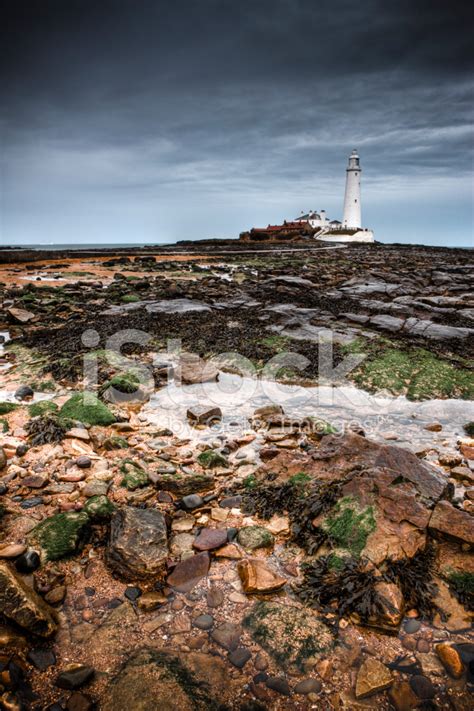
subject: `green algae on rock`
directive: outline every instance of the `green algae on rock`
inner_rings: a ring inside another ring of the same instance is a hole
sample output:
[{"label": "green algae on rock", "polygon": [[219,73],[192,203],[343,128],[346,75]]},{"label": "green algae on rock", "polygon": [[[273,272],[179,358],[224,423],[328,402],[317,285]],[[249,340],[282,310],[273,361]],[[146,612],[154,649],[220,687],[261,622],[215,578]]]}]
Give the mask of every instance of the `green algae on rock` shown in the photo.
[{"label": "green algae on rock", "polygon": [[228,463],[227,459],[221,454],[214,450],[207,450],[198,454],[197,460],[202,467],[206,469],[221,467],[227,467]]},{"label": "green algae on rock", "polygon": [[115,512],[116,508],[107,496],[103,495],[96,495],[91,497],[85,502],[83,510],[89,515],[92,520],[97,520],[108,519]]},{"label": "green algae on rock", "polygon": [[103,403],[93,394],[89,392],[75,394],[64,404],[59,413],[61,418],[68,418],[79,421],[86,424],[108,426],[117,420],[108,407]]},{"label": "green algae on rock", "polygon": [[277,664],[290,671],[302,670],[308,662],[315,663],[321,655],[329,650],[334,645],[334,639],[328,628],[312,611],[274,602],[258,601],[243,620],[243,624],[250,632],[254,640],[274,659]]},{"label": "green algae on rock", "polygon": [[20,405],[16,403],[4,402],[0,402],[0,415],[5,415],[10,413],[14,411],[20,407]]},{"label": "green algae on rock", "polygon": [[256,525],[246,526],[240,529],[238,535],[238,543],[247,549],[252,550],[260,548],[269,548],[273,546],[274,542],[274,538],[270,531],[261,526]]},{"label": "green algae on rock", "polygon": [[372,506],[361,508],[356,500],[350,495],[339,500],[329,513],[322,523],[321,527],[335,547],[345,550],[356,557],[360,555],[365,546],[368,537],[375,528],[376,524]]},{"label": "green algae on rock", "polygon": [[149,478],[147,472],[138,464],[132,460],[126,458],[120,466],[120,470],[123,475],[123,478],[121,482],[122,486],[126,487],[130,492],[146,485],[149,483]]},{"label": "green algae on rock", "polygon": [[35,417],[43,415],[49,412],[58,412],[58,406],[54,403],[48,400],[44,400],[32,404],[28,406],[28,411],[31,417]]},{"label": "green algae on rock", "polygon": [[39,547],[41,556],[44,561],[57,560],[72,554],[79,550],[85,538],[90,522],[88,512],[82,511],[80,512],[63,512],[52,515],[40,523],[29,533],[28,538],[30,545]]}]

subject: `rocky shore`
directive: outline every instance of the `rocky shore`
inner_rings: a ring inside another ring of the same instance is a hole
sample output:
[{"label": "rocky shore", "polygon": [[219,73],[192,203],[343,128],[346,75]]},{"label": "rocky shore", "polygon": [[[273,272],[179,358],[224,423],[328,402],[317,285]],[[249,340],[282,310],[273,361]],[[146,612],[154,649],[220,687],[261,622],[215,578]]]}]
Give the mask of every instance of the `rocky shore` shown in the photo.
[{"label": "rocky shore", "polygon": [[[474,684],[472,617],[474,606],[474,378],[472,368],[474,325],[473,273],[469,251],[373,244],[312,249],[304,245],[254,250],[198,244],[178,247],[179,256],[159,249],[126,254],[68,255],[1,265],[0,349],[0,708],[54,711],[187,709],[258,710],[471,709]],[[265,390],[242,395],[248,385],[258,380]],[[324,390],[333,400],[314,400]]]}]

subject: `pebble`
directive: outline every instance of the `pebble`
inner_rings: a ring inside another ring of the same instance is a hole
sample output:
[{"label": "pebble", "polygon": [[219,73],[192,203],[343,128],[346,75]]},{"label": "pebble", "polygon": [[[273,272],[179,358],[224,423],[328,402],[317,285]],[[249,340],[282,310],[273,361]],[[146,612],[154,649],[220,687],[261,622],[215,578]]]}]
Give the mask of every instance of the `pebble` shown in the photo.
[{"label": "pebble", "polygon": [[0,547],[0,558],[15,558],[23,554],[26,550],[26,546],[21,544],[8,544]]},{"label": "pebble", "polygon": [[199,507],[203,505],[203,501],[202,497],[196,494],[190,494],[182,498],[181,502],[183,506],[186,510],[192,510]]},{"label": "pebble", "polygon": [[404,627],[404,631],[408,634],[412,634],[416,632],[420,629],[421,625],[420,621],[416,619],[410,619],[405,622]]},{"label": "pebble", "polygon": [[206,614],[202,614],[197,617],[193,620],[193,626],[199,629],[203,630],[207,630],[211,629],[214,623],[214,618],[210,615]]},{"label": "pebble", "polygon": [[206,601],[208,606],[212,608],[218,607],[223,603],[224,599],[224,594],[222,590],[216,587],[211,587],[208,591],[206,595]]},{"label": "pebble", "polygon": [[287,696],[291,696],[291,691],[288,684],[287,680],[283,677],[269,677],[266,681],[267,688],[271,689],[283,695]]},{"label": "pebble", "polygon": [[458,679],[462,677],[464,672],[464,665],[460,655],[456,648],[445,642],[436,645],[435,650],[444,667],[450,676],[455,679]]},{"label": "pebble", "polygon": [[15,566],[18,572],[26,574],[34,571],[39,568],[41,562],[39,554],[35,551],[30,550],[21,555],[15,562]]},{"label": "pebble", "polygon": [[138,599],[142,594],[141,590],[139,588],[135,587],[127,587],[124,592],[124,596],[132,602]]},{"label": "pebble", "polygon": [[68,690],[74,690],[79,688],[92,679],[95,674],[94,668],[86,665],[77,665],[67,669],[60,673],[56,679],[55,684],[60,688]]},{"label": "pebble", "polygon": [[27,385],[23,385],[18,388],[17,389],[14,394],[14,397],[19,400],[23,400],[34,396],[34,392],[32,388]]},{"label": "pebble", "polygon": [[259,671],[265,671],[268,667],[268,661],[263,654],[259,653],[258,653],[255,659],[254,664],[255,668]]},{"label": "pebble", "polygon": [[238,668],[243,668],[247,662],[251,659],[251,654],[249,650],[245,648],[237,648],[237,649],[229,653],[228,658],[231,664],[232,664]]},{"label": "pebble", "polygon": [[48,668],[56,663],[56,657],[53,651],[49,649],[34,648],[29,651],[27,655],[27,659],[40,671],[44,671]]},{"label": "pebble", "polygon": [[436,694],[436,691],[434,685],[428,677],[421,675],[415,675],[410,678],[410,685],[415,694],[421,699],[425,700],[433,699]]},{"label": "pebble", "polygon": [[318,693],[322,690],[322,685],[320,681],[312,678],[308,678],[303,680],[296,685],[294,689],[295,693],[304,695],[312,693]]},{"label": "pebble", "polygon": [[90,468],[92,464],[92,460],[88,456],[84,455],[80,455],[75,461],[76,466],[80,468],[81,469],[85,469]]}]

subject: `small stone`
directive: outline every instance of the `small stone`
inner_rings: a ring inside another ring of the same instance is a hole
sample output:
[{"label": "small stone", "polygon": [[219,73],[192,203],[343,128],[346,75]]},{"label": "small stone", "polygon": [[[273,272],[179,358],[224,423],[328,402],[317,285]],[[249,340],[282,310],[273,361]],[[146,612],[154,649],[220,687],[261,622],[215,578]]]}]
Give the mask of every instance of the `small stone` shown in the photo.
[{"label": "small stone", "polygon": [[204,528],[194,540],[193,546],[196,550],[203,551],[212,550],[220,547],[227,543],[227,531],[224,529],[216,529]]},{"label": "small stone", "polygon": [[203,630],[207,630],[211,629],[214,623],[214,620],[212,616],[207,614],[202,614],[195,618],[192,624],[199,629]]},{"label": "small stone", "polygon": [[259,671],[265,671],[268,667],[268,661],[264,655],[260,653],[258,653],[255,659],[254,664],[255,668]]},{"label": "small stone", "polygon": [[203,505],[204,501],[203,501],[202,497],[197,494],[190,494],[183,497],[181,501],[183,507],[187,510],[192,510],[197,508]]},{"label": "small stone", "polygon": [[138,608],[145,612],[150,612],[158,608],[167,603],[168,599],[162,592],[156,591],[150,591],[146,592],[138,598]]},{"label": "small stone", "polygon": [[80,468],[81,469],[85,469],[90,468],[92,464],[92,460],[88,456],[84,455],[80,455],[75,461],[76,466]]},{"label": "small stone", "polygon": [[243,554],[236,544],[228,544],[217,550],[215,554],[216,558],[224,558],[233,559],[237,560],[242,558]]},{"label": "small stone", "polygon": [[357,675],[355,693],[357,699],[365,698],[390,687],[393,681],[392,675],[389,669],[381,662],[373,657],[369,657],[362,664]]},{"label": "small stone", "polygon": [[55,684],[60,688],[68,690],[74,690],[80,688],[94,677],[95,672],[94,668],[86,665],[75,665],[61,672],[56,679]]},{"label": "small stone", "polygon": [[219,607],[224,601],[224,594],[222,590],[216,587],[211,587],[208,591],[206,597],[206,601],[208,606],[212,608]]},{"label": "small stone", "polygon": [[210,565],[210,560],[208,552],[202,552],[188,558],[177,564],[167,579],[168,584],[180,592],[189,592],[202,578],[206,576]]},{"label": "small stone", "polygon": [[412,634],[416,632],[420,629],[421,625],[420,621],[416,619],[410,619],[405,622],[404,627],[404,631],[408,634]]},{"label": "small stone", "polygon": [[27,657],[30,662],[40,671],[44,671],[48,668],[56,663],[56,657],[53,651],[49,649],[33,648],[28,652]]},{"label": "small stone", "polygon": [[240,506],[242,501],[242,497],[240,496],[233,496],[231,497],[227,497],[221,500],[219,504],[220,508],[229,508],[227,509],[236,508],[240,508]]},{"label": "small stone", "polygon": [[28,452],[29,448],[27,444],[21,443],[23,444],[18,445],[15,452],[16,456],[21,457],[22,457]]},{"label": "small stone", "polygon": [[241,627],[234,623],[226,622],[213,630],[211,634],[212,639],[218,644],[230,652],[235,651],[238,647],[242,631]]},{"label": "small stone", "polygon": [[15,398],[19,400],[23,400],[31,398],[34,396],[34,392],[32,388],[29,386],[25,385],[18,387],[14,394]]},{"label": "small stone", "polygon": [[66,704],[66,711],[92,711],[94,705],[92,701],[88,697],[83,694],[79,692],[74,692],[69,698]]},{"label": "small stone", "polygon": [[444,667],[450,676],[455,679],[458,679],[462,677],[464,673],[464,665],[460,655],[456,648],[445,642],[436,645],[435,650]]},{"label": "small stone", "polygon": [[322,685],[320,681],[312,678],[307,679],[303,680],[296,685],[294,689],[295,693],[304,695],[312,693],[318,693],[322,690]]},{"label": "small stone", "polygon": [[268,548],[272,547],[274,542],[273,536],[265,527],[254,525],[252,526],[246,526],[240,529],[238,533],[238,541],[241,546],[250,550],[261,548]]},{"label": "small stone", "polygon": [[26,574],[33,572],[38,569],[41,563],[39,554],[35,551],[29,550],[16,559],[15,564],[16,569],[21,573]]},{"label": "small stone", "polygon": [[245,592],[250,594],[260,592],[271,592],[279,589],[285,585],[287,580],[279,575],[268,567],[264,559],[257,558],[255,559],[244,559],[238,562],[238,571]]},{"label": "small stone", "polygon": [[428,431],[435,432],[439,432],[443,430],[441,423],[437,422],[433,422],[426,425],[425,425],[424,429]]},{"label": "small stone", "polygon": [[126,588],[124,592],[124,596],[132,602],[136,600],[140,597],[142,593],[140,589],[137,587],[133,587],[131,586]]},{"label": "small stone", "polygon": [[197,405],[187,409],[187,417],[189,421],[195,424],[201,424],[210,425],[214,422],[220,420],[222,417],[222,412],[220,407],[214,406]]},{"label": "small stone", "polygon": [[414,692],[407,681],[396,681],[389,690],[388,694],[391,701],[396,710],[397,711],[412,711],[420,705],[421,701]]},{"label": "small stone", "polygon": [[21,555],[26,551],[26,546],[21,544],[8,544],[0,547],[0,558],[5,558],[9,559],[12,558],[16,558]]},{"label": "small stone", "polygon": [[48,603],[53,605],[58,604],[63,601],[66,595],[67,589],[65,585],[60,585],[53,588],[47,593],[45,594],[44,598]]},{"label": "small stone", "polygon": [[418,652],[425,654],[429,653],[431,649],[431,645],[429,641],[425,639],[418,639],[416,647]]},{"label": "small stone", "polygon": [[436,694],[436,691],[434,685],[428,677],[421,675],[415,675],[410,678],[410,684],[411,688],[418,697],[419,698],[424,700],[433,699]]},{"label": "small stone", "polygon": [[417,647],[417,640],[411,636],[405,636],[401,641],[403,648],[409,651],[414,651]]},{"label": "small stone", "polygon": [[283,695],[287,696],[291,696],[291,691],[287,681],[284,677],[269,677],[266,681],[267,688],[271,689]]},{"label": "small stone", "polygon": [[231,663],[235,666],[240,669],[244,667],[247,662],[251,659],[251,654],[249,650],[245,648],[237,648],[237,649],[229,653],[228,658]]}]

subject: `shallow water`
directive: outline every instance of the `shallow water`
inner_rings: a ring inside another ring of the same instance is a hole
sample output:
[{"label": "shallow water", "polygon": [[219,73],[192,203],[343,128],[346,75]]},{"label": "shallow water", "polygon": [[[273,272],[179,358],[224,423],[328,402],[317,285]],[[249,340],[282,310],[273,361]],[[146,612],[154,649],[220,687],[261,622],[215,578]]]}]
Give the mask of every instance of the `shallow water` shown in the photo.
[{"label": "shallow water", "polygon": [[[422,402],[413,402],[402,396],[372,395],[350,384],[336,387],[287,385],[270,380],[255,379],[221,372],[217,382],[180,386],[173,382],[155,393],[141,411],[148,421],[160,427],[167,427],[179,436],[205,440],[214,437],[220,433],[238,435],[249,430],[248,418],[256,408],[269,403],[281,404],[286,415],[297,418],[312,416],[326,420],[340,431],[350,424],[361,425],[367,436],[383,442],[395,435],[394,443],[408,448],[417,449],[424,446],[441,449],[445,447],[454,448],[458,436],[463,436],[463,425],[474,418],[474,402],[458,400],[430,400]],[[189,425],[186,418],[187,408],[197,405],[219,405],[223,414],[222,424],[203,430],[197,430]],[[423,427],[435,421],[441,423],[444,429],[438,433],[428,431]]]}]

